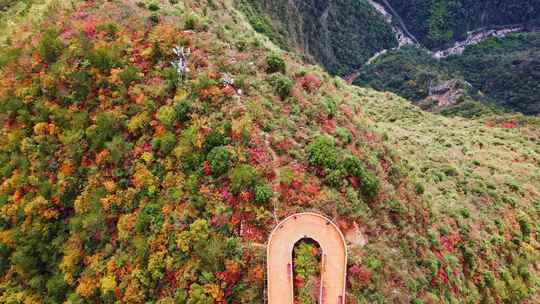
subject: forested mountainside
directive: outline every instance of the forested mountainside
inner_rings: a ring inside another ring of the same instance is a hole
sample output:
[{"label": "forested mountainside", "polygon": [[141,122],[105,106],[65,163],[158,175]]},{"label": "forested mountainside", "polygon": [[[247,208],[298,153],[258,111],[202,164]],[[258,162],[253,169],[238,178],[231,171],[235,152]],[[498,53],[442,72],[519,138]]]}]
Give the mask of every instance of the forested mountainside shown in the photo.
[{"label": "forested mountainside", "polygon": [[[411,1],[387,0],[333,1],[328,0],[295,2],[280,0],[236,0],[253,25],[284,47],[296,49],[322,65],[331,73],[346,77],[358,85],[369,85],[380,90],[388,90],[407,98],[422,102],[423,108],[438,111],[447,106],[454,107],[443,112],[468,116],[472,113],[492,113],[493,107],[535,115],[539,113],[540,100],[535,93],[540,89],[540,78],[538,74],[538,35],[534,32],[538,30],[540,2],[527,0],[521,1],[455,1],[425,0]],[[447,80],[464,81],[474,94],[465,105],[465,112],[455,111],[455,101],[440,107],[425,99],[429,94],[429,87],[444,86]],[[457,56],[450,58],[445,57],[439,62],[430,58],[439,56],[437,51],[446,51]],[[451,51],[457,41],[463,43],[461,47]],[[407,45],[411,45],[424,50],[413,50]],[[385,57],[371,65],[380,56]],[[517,30],[521,35],[510,33]],[[511,34],[514,38],[504,39]],[[471,39],[471,31],[476,35]],[[491,31],[498,28],[497,34]],[[397,48],[399,38],[401,42]]]},{"label": "forested mountainside", "polygon": [[235,0],[238,7],[245,13],[249,20],[257,31],[265,34],[282,46],[296,49],[323,66],[332,74],[344,75],[363,65],[367,60],[380,50],[392,48],[397,46],[397,40],[390,26],[379,12],[366,0],[330,1],[326,0],[308,1],[266,0]]},{"label": "forested mountainside", "polygon": [[498,0],[380,0],[378,2],[392,7],[413,35],[425,46],[431,49],[440,48],[455,40],[464,39],[469,31],[473,31],[483,28],[521,24],[532,26],[540,26],[540,0],[516,0],[510,1]]},{"label": "forested mountainside", "polygon": [[466,48],[463,54],[437,60],[427,51],[411,46],[389,52],[381,56],[361,70],[354,83],[363,86],[368,86],[381,90],[386,90],[394,92],[416,102],[429,103],[430,91],[439,84],[455,79],[461,82],[466,89],[459,100],[455,100],[453,104],[446,104],[440,109],[447,113],[454,113],[449,107],[456,105],[465,110],[461,115],[473,115],[484,114],[488,108],[479,106],[478,101],[497,106],[501,109],[509,109],[528,114],[536,115],[540,114],[540,33],[512,34],[505,38],[491,38],[483,42]]},{"label": "forested mountainside", "polygon": [[[346,236],[349,255],[346,303],[538,303],[540,299],[540,120],[518,114],[476,119],[448,118],[422,111],[396,95],[348,85],[319,67],[304,63],[295,51],[284,51],[252,26],[253,17],[237,10],[232,0],[96,1],[47,1],[27,9],[33,12],[31,20],[18,19],[8,23],[0,54],[0,303],[175,303],[186,304],[265,303],[265,243],[272,228],[280,220],[295,212],[316,211],[333,219]],[[315,303],[318,253],[312,244],[302,243],[295,248],[294,281],[298,304]]]}]

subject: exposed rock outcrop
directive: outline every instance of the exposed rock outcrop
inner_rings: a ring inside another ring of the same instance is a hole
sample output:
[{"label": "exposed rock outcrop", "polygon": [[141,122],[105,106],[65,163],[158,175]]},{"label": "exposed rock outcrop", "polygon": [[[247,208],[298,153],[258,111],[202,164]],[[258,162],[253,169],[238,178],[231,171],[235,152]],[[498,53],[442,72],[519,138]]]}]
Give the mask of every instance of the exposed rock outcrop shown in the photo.
[{"label": "exposed rock outcrop", "polygon": [[463,97],[471,86],[469,83],[459,80],[453,79],[439,84],[434,86],[430,86],[429,91],[429,95],[426,100],[436,101],[439,107],[445,107],[453,105],[457,103],[461,97]]}]

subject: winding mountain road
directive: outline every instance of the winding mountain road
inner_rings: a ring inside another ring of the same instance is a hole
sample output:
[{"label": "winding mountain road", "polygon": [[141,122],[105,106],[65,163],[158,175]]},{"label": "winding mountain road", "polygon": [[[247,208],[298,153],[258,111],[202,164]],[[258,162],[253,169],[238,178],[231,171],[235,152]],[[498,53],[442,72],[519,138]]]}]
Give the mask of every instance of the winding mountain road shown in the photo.
[{"label": "winding mountain road", "polygon": [[293,262],[292,258],[294,245],[303,238],[310,238],[319,243],[322,253],[320,295],[318,304],[345,304],[345,291],[347,256],[345,239],[337,226],[324,216],[314,213],[300,213],[289,216],[275,227],[270,236],[267,247],[267,256],[268,304],[294,304],[293,275]]},{"label": "winding mountain road", "polygon": [[421,46],[421,43],[416,38],[409,30],[401,18],[401,17],[394,9],[387,0],[381,0],[382,4],[387,8],[390,10],[390,14],[395,18],[396,18],[398,23],[401,28],[401,29],[406,36],[412,40],[413,40],[416,45]]}]

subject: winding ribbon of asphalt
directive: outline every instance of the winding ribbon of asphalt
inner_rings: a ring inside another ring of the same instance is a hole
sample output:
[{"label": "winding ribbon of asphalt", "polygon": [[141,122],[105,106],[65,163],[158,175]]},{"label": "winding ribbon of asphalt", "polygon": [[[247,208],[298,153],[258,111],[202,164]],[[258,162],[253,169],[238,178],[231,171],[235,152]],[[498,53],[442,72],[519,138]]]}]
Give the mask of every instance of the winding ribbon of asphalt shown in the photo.
[{"label": "winding ribbon of asphalt", "polygon": [[345,304],[347,252],[345,240],[342,233],[332,221],[321,215],[314,213],[300,213],[289,216],[275,227],[270,236],[267,247],[267,272],[268,294],[268,304],[293,304],[294,300],[292,258],[294,245],[300,240],[306,238],[311,238],[319,244],[322,251],[320,295],[318,304]]}]

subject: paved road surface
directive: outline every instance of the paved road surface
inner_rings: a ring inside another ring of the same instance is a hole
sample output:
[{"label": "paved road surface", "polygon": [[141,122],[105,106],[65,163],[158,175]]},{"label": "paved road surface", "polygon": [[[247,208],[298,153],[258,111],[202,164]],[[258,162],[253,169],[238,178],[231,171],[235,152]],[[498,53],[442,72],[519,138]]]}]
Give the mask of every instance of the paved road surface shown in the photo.
[{"label": "paved road surface", "polygon": [[316,213],[300,213],[288,217],[276,226],[270,236],[267,247],[268,287],[268,304],[293,304],[294,297],[293,290],[293,281],[292,258],[294,245],[303,238],[310,238],[319,243],[322,251],[322,257],[321,274],[322,280],[319,304],[345,304],[345,296],[346,264],[347,259],[346,246],[342,233],[330,220]]}]

